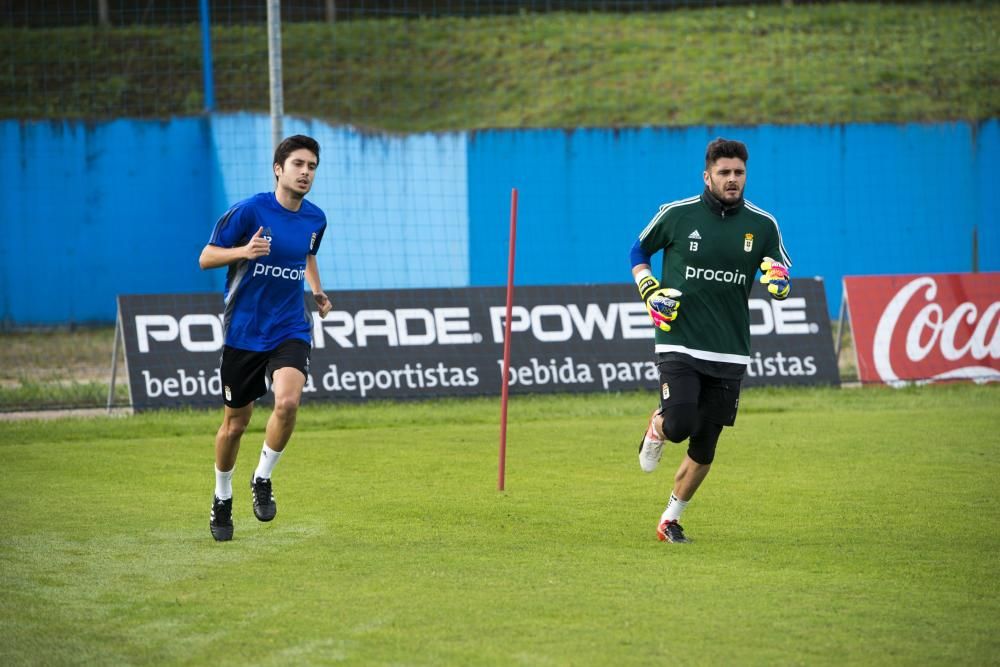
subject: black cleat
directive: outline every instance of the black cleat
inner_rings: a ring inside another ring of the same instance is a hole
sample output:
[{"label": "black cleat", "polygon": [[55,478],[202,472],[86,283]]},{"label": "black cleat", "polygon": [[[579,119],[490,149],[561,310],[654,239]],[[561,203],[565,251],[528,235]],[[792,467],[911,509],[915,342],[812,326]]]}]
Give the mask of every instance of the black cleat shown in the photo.
[{"label": "black cleat", "polygon": [[662,521],[657,528],[657,536],[659,540],[674,543],[689,543],[692,541],[686,537],[680,524],[676,521]]},{"label": "black cleat", "polygon": [[272,493],[272,487],[271,480],[255,477],[251,481],[251,489],[253,500],[253,510],[257,519],[262,522],[267,522],[273,520],[276,514],[276,504],[275,499]]},{"label": "black cleat", "polygon": [[221,500],[215,496],[213,499],[213,505],[210,517],[210,528],[213,538],[217,541],[228,541],[232,539],[233,535],[232,508],[232,499]]}]

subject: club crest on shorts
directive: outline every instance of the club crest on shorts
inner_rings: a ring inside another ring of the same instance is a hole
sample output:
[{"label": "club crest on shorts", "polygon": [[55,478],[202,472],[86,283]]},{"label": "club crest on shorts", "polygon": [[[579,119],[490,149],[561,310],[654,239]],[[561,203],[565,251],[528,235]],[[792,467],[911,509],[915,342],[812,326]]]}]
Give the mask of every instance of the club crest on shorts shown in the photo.
[{"label": "club crest on shorts", "polygon": [[748,253],[752,251],[753,243],[753,234],[747,233],[744,240],[744,251]]},{"label": "club crest on shorts", "polygon": [[226,401],[231,401],[232,399],[232,395],[230,385],[229,387],[228,385],[224,387],[224,393]]},{"label": "club crest on shorts", "polygon": [[663,400],[667,400],[670,395],[670,391],[669,386],[666,382],[661,385],[661,395]]}]

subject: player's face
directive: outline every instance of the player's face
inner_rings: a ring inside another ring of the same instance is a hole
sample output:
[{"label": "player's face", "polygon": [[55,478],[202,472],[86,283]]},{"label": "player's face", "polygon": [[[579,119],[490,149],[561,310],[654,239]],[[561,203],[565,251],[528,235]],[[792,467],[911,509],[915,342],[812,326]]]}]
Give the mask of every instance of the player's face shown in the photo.
[{"label": "player's face", "polygon": [[274,165],[274,172],[278,179],[278,187],[286,191],[294,197],[302,198],[310,191],[315,175],[318,164],[318,159],[314,153],[307,149],[302,148],[294,151],[287,157],[283,165]]},{"label": "player's face", "polygon": [[746,167],[744,161],[738,158],[719,158],[703,175],[705,184],[713,195],[725,204],[734,204],[740,200],[743,195],[746,181]]}]

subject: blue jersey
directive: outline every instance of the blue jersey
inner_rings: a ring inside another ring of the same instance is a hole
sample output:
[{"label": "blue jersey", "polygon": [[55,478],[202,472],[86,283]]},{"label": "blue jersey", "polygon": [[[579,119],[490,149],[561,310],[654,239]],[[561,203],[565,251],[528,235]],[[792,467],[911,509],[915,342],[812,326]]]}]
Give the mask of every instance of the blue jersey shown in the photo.
[{"label": "blue jersey", "polygon": [[326,219],[322,210],[305,199],[298,212],[294,212],[282,207],[272,192],[258,194],[235,204],[217,221],[208,244],[228,248],[246,245],[260,227],[271,244],[270,254],[251,260],[241,260],[229,266],[225,290],[224,328],[226,345],[250,351],[269,351],[288,339],[300,339],[311,344],[311,320],[305,306],[303,285],[307,256],[317,254],[326,226]]}]

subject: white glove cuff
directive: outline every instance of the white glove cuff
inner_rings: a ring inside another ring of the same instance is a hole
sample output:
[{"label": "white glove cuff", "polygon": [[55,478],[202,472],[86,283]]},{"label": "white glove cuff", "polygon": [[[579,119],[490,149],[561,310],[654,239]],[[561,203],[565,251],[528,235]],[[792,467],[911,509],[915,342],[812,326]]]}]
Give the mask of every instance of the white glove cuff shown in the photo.
[{"label": "white glove cuff", "polygon": [[654,277],[650,269],[642,269],[639,273],[634,275],[634,279],[637,285],[638,286],[645,278],[650,277]]}]

